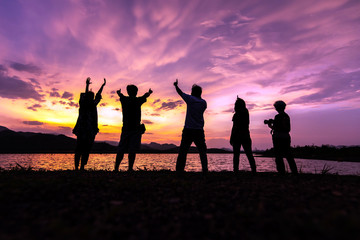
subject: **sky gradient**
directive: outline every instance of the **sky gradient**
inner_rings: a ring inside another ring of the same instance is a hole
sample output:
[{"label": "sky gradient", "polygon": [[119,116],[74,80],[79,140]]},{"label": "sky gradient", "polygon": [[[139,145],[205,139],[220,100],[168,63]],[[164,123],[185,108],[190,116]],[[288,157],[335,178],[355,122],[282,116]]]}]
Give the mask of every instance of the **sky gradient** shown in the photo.
[{"label": "sky gradient", "polygon": [[208,108],[205,114],[205,131],[208,147],[229,147],[229,138],[232,125],[233,106],[237,95],[245,100],[250,113],[250,129],[254,148],[265,149],[272,146],[269,128],[262,123],[264,119],[273,118],[276,113],[271,104],[280,99],[286,102],[292,125],[292,145],[360,145],[360,2],[356,0],[293,1],[283,0],[266,1],[212,0],[147,1],[83,0],[2,0],[0,8],[0,124],[14,130],[63,134],[75,137],[71,132],[78,115],[78,103],[80,92],[84,91],[86,78],[91,76],[93,84],[89,87],[95,92],[99,89],[105,76],[107,81],[98,110],[100,131],[95,140],[118,141],[122,123],[121,106],[115,91],[121,88],[125,94],[126,84],[137,84],[140,96],[151,88],[154,92],[143,106],[142,120],[148,126],[142,142],[173,143],[179,145],[185,117],[186,106],[174,89],[173,82],[178,77],[180,89],[189,94],[193,83],[203,86],[203,97],[207,102]]}]

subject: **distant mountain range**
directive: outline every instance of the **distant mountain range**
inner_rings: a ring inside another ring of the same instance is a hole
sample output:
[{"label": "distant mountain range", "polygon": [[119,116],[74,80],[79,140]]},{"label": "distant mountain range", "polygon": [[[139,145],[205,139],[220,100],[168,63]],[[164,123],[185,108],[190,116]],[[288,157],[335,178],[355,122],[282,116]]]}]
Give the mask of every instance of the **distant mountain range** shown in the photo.
[{"label": "distant mountain range", "polygon": [[[76,139],[60,134],[61,135],[28,132],[19,132],[13,131],[3,126],[0,126],[0,153],[73,153],[76,145]],[[142,144],[140,153],[178,153],[179,147],[173,144],[159,144],[153,142],[149,144]],[[92,153],[117,153],[117,146],[104,142],[95,142],[92,149]],[[229,150],[212,148],[207,150],[210,153],[229,153]],[[189,152],[197,152],[196,147],[191,147]]]}]

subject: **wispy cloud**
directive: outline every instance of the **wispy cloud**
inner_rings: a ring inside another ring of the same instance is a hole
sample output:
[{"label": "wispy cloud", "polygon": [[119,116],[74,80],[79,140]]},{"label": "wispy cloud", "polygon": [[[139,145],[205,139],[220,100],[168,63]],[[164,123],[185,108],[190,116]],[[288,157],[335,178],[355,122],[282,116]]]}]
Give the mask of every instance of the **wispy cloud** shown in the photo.
[{"label": "wispy cloud", "polygon": [[43,106],[39,104],[34,104],[26,108],[33,111],[39,111],[37,110]]},{"label": "wispy cloud", "polygon": [[145,124],[149,124],[150,125],[155,123],[150,120],[143,119],[142,122]]},{"label": "wispy cloud", "polygon": [[55,88],[52,88],[50,94],[49,92],[50,97],[55,97],[60,98],[61,96],[59,92],[58,93],[59,89]]},{"label": "wispy cloud", "polygon": [[21,80],[19,77],[15,76],[9,76],[6,69],[3,65],[0,65],[0,97],[14,99],[35,99],[33,100],[43,101],[44,97],[44,96],[39,93],[31,83]]},{"label": "wispy cloud", "polygon": [[37,66],[33,64],[25,64],[16,62],[12,62],[10,65],[11,68],[17,70],[17,71],[21,71],[31,73],[36,75],[40,75],[42,72],[42,70]]},{"label": "wispy cloud", "polygon": [[356,99],[360,99],[359,91],[360,89],[360,71],[349,72],[345,72],[339,69],[334,68],[330,68],[325,70],[316,76],[312,77],[311,81],[306,85],[295,86],[292,90],[302,90],[305,88],[310,89],[314,89],[315,93],[310,94],[294,99],[291,103],[322,103],[324,104],[334,102]]},{"label": "wispy cloud", "polygon": [[64,92],[61,97],[61,98],[66,99],[72,100],[73,98],[73,94],[69,92],[65,91]]},{"label": "wispy cloud", "polygon": [[167,111],[175,109],[180,106],[183,105],[183,101],[181,100],[172,101],[174,100],[169,100],[165,102],[163,102],[162,101],[161,106],[156,109],[159,110],[163,110]]},{"label": "wispy cloud", "polygon": [[43,122],[35,121],[23,121],[23,124],[28,125],[37,126],[45,124]]}]

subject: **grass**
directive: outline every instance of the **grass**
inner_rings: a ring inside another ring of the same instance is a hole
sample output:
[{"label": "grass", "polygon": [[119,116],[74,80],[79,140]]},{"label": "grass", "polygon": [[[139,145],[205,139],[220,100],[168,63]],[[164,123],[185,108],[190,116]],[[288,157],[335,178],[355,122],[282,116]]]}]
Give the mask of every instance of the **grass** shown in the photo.
[{"label": "grass", "polygon": [[0,172],[0,239],[188,239],[351,239],[359,239],[360,213],[360,176],[342,176],[327,174],[308,174],[279,176],[274,173],[260,173],[253,175],[248,172],[241,172],[236,175],[230,172],[211,172],[206,178],[200,173],[185,173],[181,177],[170,171],[136,171],[132,173],[123,172],[93,171],[82,172],[66,171],[35,171],[18,169]]}]

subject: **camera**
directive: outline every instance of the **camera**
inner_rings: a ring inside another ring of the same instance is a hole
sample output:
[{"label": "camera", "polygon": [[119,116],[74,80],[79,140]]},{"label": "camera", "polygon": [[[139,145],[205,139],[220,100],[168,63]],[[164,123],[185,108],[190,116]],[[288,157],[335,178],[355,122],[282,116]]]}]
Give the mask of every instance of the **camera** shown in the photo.
[{"label": "camera", "polygon": [[272,124],[274,123],[274,120],[272,119],[267,119],[269,120],[264,120],[264,124],[269,124],[267,125]]}]

